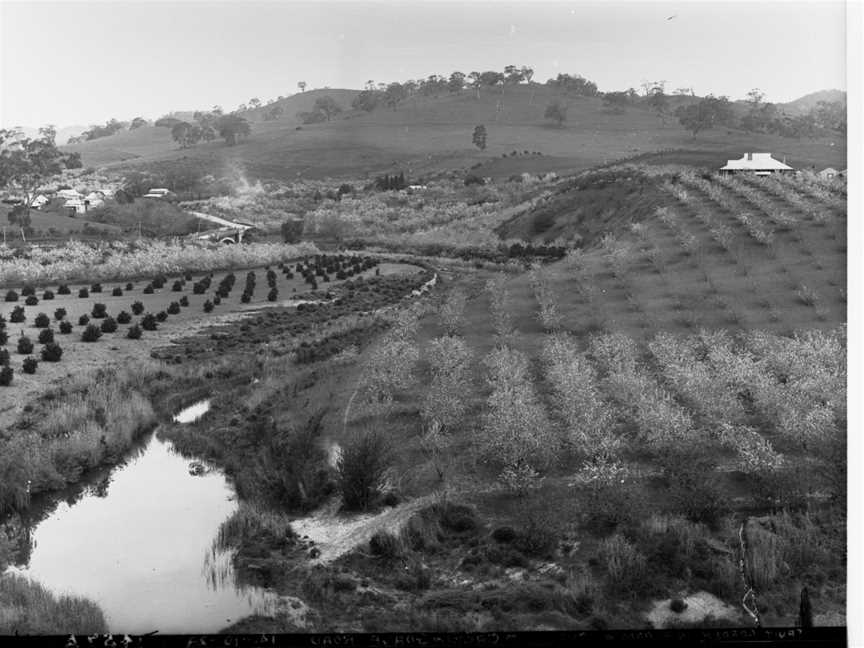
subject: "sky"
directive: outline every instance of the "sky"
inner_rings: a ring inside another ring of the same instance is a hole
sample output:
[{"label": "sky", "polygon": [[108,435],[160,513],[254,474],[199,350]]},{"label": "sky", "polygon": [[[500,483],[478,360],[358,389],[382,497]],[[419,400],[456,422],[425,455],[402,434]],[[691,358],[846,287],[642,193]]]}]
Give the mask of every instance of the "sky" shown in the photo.
[{"label": "sky", "polygon": [[819,89],[845,88],[845,8],[843,2],[817,1],[550,2],[446,1],[358,2],[159,2],[0,2],[0,127],[93,125],[111,119],[156,118],[173,110],[205,109],[218,104],[229,110],[255,96],[263,101],[297,92],[297,81],[306,81],[308,89],[327,87],[360,88],[368,80],[387,82],[460,71],[502,70],[508,64],[533,67],[538,82],[563,72],[582,75],[596,82],[601,91],[637,87],[644,81],[666,80],[668,90],[692,86],[697,93],[743,98],[752,87],[762,88],[768,101],[785,102]]}]

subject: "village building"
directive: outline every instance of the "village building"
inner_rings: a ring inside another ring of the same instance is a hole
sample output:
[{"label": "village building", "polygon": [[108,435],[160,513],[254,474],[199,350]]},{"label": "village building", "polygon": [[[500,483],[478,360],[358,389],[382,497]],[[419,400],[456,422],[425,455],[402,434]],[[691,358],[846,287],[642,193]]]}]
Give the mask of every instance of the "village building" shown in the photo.
[{"label": "village building", "polygon": [[39,209],[51,201],[44,195],[40,194],[40,195],[36,196],[31,203],[31,208],[35,209]]},{"label": "village building", "polygon": [[843,174],[839,171],[831,167],[827,167],[816,174],[821,178],[827,180],[833,179]]},{"label": "village building", "polygon": [[720,168],[721,173],[727,174],[732,173],[753,173],[756,175],[769,175],[775,173],[793,172],[795,170],[783,162],[777,160],[772,157],[771,153],[746,153],[739,159],[728,160],[726,165]]}]

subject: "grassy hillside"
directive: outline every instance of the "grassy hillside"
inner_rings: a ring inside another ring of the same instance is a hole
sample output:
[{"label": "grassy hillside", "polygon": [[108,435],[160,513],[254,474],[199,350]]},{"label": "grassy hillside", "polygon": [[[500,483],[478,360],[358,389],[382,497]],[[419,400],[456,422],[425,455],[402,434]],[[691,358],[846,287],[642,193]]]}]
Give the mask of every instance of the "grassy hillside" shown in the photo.
[{"label": "grassy hillside", "polygon": [[[624,158],[669,149],[707,152],[721,164],[728,157],[736,157],[747,151],[769,151],[796,167],[845,166],[845,141],[834,139],[797,140],[720,128],[691,137],[671,117],[664,123],[650,111],[633,108],[622,114],[609,113],[598,98],[568,98],[568,119],[561,129],[543,118],[545,107],[557,96],[551,88],[521,86],[500,91],[482,90],[479,99],[470,90],[458,95],[411,98],[393,110],[382,107],[371,114],[347,110],[330,122],[297,128],[296,111],[309,110],[317,97],[328,93],[347,109],[356,90],[319,90],[283,99],[284,118],[272,122],[256,121],[266,108],[247,112],[252,122],[252,136],[232,148],[220,141],[181,150],[171,140],[169,129],[149,127],[69,147],[81,153],[85,166],[107,166],[115,169],[187,158],[199,161],[217,176],[233,165],[241,165],[250,176],[265,179],[374,174],[394,167],[409,169],[414,176],[447,166],[483,164],[482,174],[501,177],[525,171],[578,170]],[[476,124],[485,124],[488,134],[486,151],[480,151],[472,145],[471,135]],[[538,150],[543,156],[524,156],[501,163],[503,154]]]}]

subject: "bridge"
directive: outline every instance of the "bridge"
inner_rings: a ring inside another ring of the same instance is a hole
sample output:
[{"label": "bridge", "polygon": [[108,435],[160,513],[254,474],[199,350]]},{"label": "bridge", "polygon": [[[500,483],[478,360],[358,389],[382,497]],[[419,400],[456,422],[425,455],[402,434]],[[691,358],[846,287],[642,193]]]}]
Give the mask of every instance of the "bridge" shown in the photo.
[{"label": "bridge", "polygon": [[229,244],[242,243],[244,234],[249,230],[255,228],[252,225],[230,220],[202,212],[190,211],[190,214],[199,219],[218,225],[219,227],[196,235],[197,238],[203,240],[215,240],[221,243]]}]

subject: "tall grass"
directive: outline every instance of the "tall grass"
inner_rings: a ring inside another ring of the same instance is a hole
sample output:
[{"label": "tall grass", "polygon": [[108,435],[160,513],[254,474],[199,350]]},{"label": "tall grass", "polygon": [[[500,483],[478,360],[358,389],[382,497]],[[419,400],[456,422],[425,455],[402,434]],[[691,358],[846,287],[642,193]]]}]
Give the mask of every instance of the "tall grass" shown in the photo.
[{"label": "tall grass", "polygon": [[146,395],[146,382],[155,372],[155,364],[135,367],[96,371],[74,378],[59,391],[48,394],[41,405],[38,418],[22,422],[6,436],[0,436],[0,515],[27,506],[31,494],[58,489],[77,481],[86,470],[116,459],[129,449],[139,433],[155,423],[156,415]]},{"label": "tall grass", "polygon": [[66,635],[73,634],[80,635],[107,632],[107,626],[103,613],[96,604],[82,597],[66,595],[56,596],[39,584],[17,575],[0,576],[0,635]]}]

